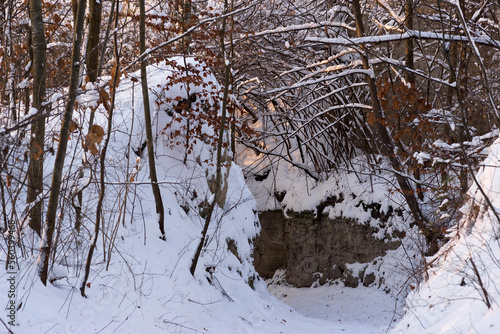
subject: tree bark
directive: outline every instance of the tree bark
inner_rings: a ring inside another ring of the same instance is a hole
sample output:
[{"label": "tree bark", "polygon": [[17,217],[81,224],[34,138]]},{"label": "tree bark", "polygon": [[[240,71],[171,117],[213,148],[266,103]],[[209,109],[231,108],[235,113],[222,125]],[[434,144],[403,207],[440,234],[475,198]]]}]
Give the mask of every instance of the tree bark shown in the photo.
[{"label": "tree bark", "polygon": [[86,7],[86,0],[79,0],[77,20],[74,33],[71,66],[70,83],[67,102],[59,137],[59,144],[54,165],[49,201],[47,209],[47,215],[40,247],[39,266],[39,275],[44,285],[47,284],[50,255],[53,247],[52,240],[56,223],[57,209],[67,145],[75,102],[78,90],[80,65],[80,59]]},{"label": "tree bark", "polygon": [[89,0],[89,27],[87,45],[86,63],[87,69],[87,73],[90,82],[95,82],[97,79],[99,64],[99,49],[100,33],[102,13],[102,6],[101,1],[97,0]]},{"label": "tree bark", "polygon": [[[99,51],[100,29],[102,14],[102,5],[100,0],[89,0],[89,16],[88,31],[86,55],[86,62],[87,74],[89,81],[93,83],[96,82],[99,74],[100,62]],[[83,193],[81,189],[76,196],[77,198],[78,204],[74,206],[76,214],[75,221],[75,229],[79,232],[82,220],[81,210],[83,203]],[[92,112],[89,123],[89,130],[92,128],[95,110],[92,110]],[[84,173],[82,169],[79,176],[80,180],[84,177]],[[112,15],[114,8],[112,4],[110,17]],[[77,8],[76,4],[73,8]]]},{"label": "tree bark", "polygon": [[38,115],[31,124],[31,132],[29,156],[28,177],[27,204],[35,202],[30,211],[30,216],[29,225],[40,237],[42,233],[42,207],[43,201],[39,197],[43,190],[43,172],[44,152],[45,130],[45,109],[43,106],[43,101],[45,96],[46,80],[46,43],[41,0],[30,0],[30,12],[32,39],[32,51],[33,90],[32,107],[38,110]]},{"label": "tree bark", "polygon": [[[141,81],[143,98],[147,145],[151,184],[156,206],[156,212],[158,215],[158,222],[161,235],[161,239],[165,240],[164,219],[164,209],[160,190],[158,184],[155,163],[155,158],[153,141],[151,116],[150,109],[148,84],[147,83],[147,62],[143,59],[141,62]],[[145,0],[140,0],[140,50],[141,54],[145,52]]]},{"label": "tree bark", "polygon": [[[413,38],[409,38],[405,40],[405,57],[406,67],[414,71],[414,43]],[[405,7],[406,16],[405,21],[405,26],[409,31],[413,30],[413,13],[414,9],[413,4],[413,0],[406,0]],[[415,82],[415,74],[411,71],[406,71],[406,79],[409,83],[414,84]]]},{"label": "tree bark", "polygon": [[[183,34],[188,30],[191,19],[192,9],[192,5],[191,0],[174,0],[173,5],[173,16],[176,20],[178,22],[179,34]],[[191,52],[190,48],[191,38],[190,34],[189,34],[181,38],[180,49],[181,53],[185,54],[189,54]]]}]

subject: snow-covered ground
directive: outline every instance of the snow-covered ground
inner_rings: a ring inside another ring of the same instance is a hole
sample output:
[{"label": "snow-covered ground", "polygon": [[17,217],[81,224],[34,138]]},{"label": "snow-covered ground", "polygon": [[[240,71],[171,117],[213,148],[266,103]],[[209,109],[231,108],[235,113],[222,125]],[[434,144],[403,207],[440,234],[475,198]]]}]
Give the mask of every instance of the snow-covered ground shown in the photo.
[{"label": "snow-covered ground", "polygon": [[296,288],[287,284],[280,279],[280,275],[278,271],[274,278],[269,280],[268,290],[276,297],[307,317],[328,320],[334,327],[334,333],[386,333],[401,317],[403,309],[401,304],[389,293],[379,288],[359,286],[355,288],[345,287],[342,282],[307,288]]}]

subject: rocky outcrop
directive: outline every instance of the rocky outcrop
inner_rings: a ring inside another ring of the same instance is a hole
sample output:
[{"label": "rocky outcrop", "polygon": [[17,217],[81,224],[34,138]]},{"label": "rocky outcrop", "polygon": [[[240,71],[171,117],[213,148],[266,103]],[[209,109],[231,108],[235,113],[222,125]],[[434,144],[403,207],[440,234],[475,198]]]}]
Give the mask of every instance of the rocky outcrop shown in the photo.
[{"label": "rocky outcrop", "polygon": [[376,230],[371,226],[359,223],[350,219],[331,219],[324,215],[311,212],[289,212],[286,219],[281,211],[266,211],[259,214],[262,229],[260,235],[255,241],[254,264],[257,271],[263,278],[270,278],[277,269],[285,268],[287,282],[297,287],[307,287],[319,280],[320,285],[328,281],[340,278],[349,286],[356,287],[360,282],[367,286],[373,283],[376,276],[372,273],[365,274],[364,270],[357,273],[350,272],[348,264],[356,263],[371,263],[391,249],[395,249],[400,246],[400,241],[390,241],[377,239],[373,235]]},{"label": "rocky outcrop", "polygon": [[261,277],[267,278],[271,278],[277,269],[285,268],[286,264],[285,228],[286,222],[285,218],[281,210],[277,210],[275,211],[267,211],[259,214],[261,225],[261,230],[260,234],[256,239],[254,243],[254,266]]}]

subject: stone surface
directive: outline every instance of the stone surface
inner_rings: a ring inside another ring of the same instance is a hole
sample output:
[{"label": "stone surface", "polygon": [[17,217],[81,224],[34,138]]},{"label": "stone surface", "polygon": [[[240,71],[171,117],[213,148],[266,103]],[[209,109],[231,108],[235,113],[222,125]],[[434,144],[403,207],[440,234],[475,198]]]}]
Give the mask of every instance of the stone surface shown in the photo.
[{"label": "stone surface", "polygon": [[[286,259],[285,234],[285,218],[281,210],[277,211],[268,211],[260,213],[259,215],[261,223],[261,232],[254,242],[254,264],[260,276],[264,278],[271,278],[274,274],[276,270],[285,267]],[[261,222],[265,221],[265,224]]]},{"label": "stone surface", "polygon": [[[359,263],[368,263],[380,256],[384,256],[388,250],[398,248],[401,242],[388,242],[372,237],[375,231],[372,227],[347,219],[331,219],[321,215],[317,218],[313,212],[288,213],[289,218],[285,219],[281,211],[261,212],[259,215],[262,228],[260,236],[255,240],[255,268],[263,278],[270,278],[278,268],[286,269],[287,282],[297,287],[308,287],[318,280],[322,284],[328,280],[341,278],[348,286],[356,287],[365,277],[354,277],[347,269],[346,264]],[[368,281],[373,281],[373,277],[369,276]]]}]

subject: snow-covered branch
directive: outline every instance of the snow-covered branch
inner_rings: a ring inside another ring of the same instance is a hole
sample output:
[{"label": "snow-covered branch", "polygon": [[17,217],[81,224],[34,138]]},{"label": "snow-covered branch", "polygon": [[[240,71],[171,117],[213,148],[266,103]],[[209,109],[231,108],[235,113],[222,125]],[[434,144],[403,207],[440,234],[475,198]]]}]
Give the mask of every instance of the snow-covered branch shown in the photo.
[{"label": "snow-covered branch", "polygon": [[375,44],[389,42],[400,41],[411,38],[435,40],[464,42],[474,41],[475,43],[490,46],[497,48],[500,48],[500,41],[494,39],[489,36],[470,36],[470,37],[462,35],[443,34],[438,32],[430,31],[409,30],[401,34],[391,34],[353,38],[339,37],[335,38],[313,37],[307,37],[305,41],[313,42],[317,42],[326,44],[330,44],[348,46],[352,46],[364,44]]}]

